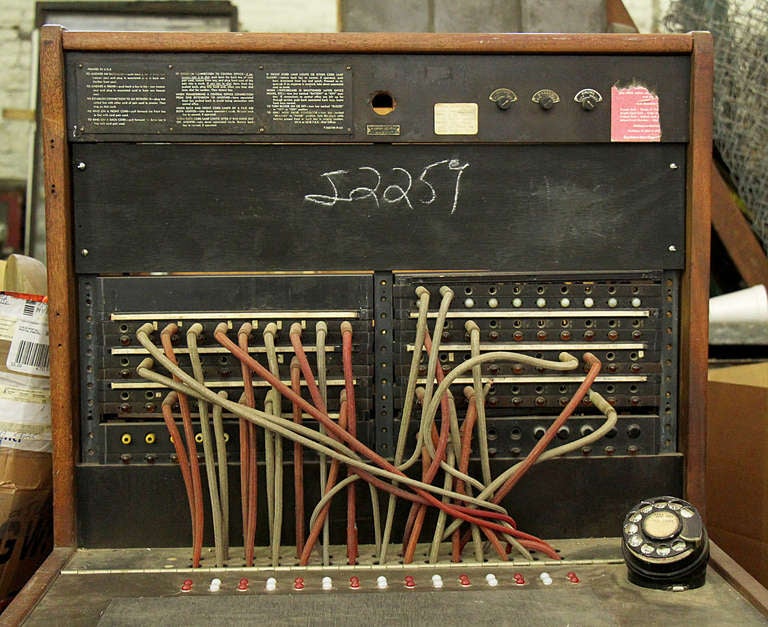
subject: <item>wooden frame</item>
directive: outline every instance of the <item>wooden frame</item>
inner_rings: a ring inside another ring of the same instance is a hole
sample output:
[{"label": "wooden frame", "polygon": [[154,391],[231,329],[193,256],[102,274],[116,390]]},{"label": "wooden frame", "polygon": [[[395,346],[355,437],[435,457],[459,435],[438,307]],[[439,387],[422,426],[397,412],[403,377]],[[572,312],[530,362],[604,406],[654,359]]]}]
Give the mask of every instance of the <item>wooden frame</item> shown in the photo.
[{"label": "wooden frame", "polygon": [[575,35],[375,34],[265,35],[259,34],[113,33],[68,32],[56,27],[43,27],[41,37],[41,68],[45,141],[46,189],[49,197],[48,214],[48,266],[58,270],[49,274],[51,310],[52,379],[60,382],[53,388],[54,475],[55,511],[54,538],[56,546],[74,546],[76,538],[74,475],[78,403],[75,396],[77,355],[74,344],[77,322],[74,311],[74,279],[71,234],[71,212],[63,76],[64,51],[85,50],[121,51],[208,52],[218,51],[427,53],[481,51],[485,53],[590,53],[594,54],[647,53],[691,54],[693,64],[691,92],[692,112],[688,160],[689,172],[687,242],[688,255],[682,285],[681,355],[682,383],[680,422],[681,449],[686,452],[686,494],[700,509],[705,510],[704,472],[707,365],[710,197],[712,49],[710,34],[641,36],[635,35]]}]

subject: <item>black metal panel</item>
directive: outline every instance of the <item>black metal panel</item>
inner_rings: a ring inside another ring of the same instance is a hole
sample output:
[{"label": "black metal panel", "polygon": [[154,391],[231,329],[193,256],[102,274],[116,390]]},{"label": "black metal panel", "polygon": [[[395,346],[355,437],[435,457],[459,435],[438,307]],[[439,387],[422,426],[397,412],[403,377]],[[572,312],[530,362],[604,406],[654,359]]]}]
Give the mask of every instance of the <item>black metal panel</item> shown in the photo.
[{"label": "black metal panel", "polygon": [[114,273],[160,271],[248,271],[438,269],[490,269],[497,271],[681,269],[684,257],[685,145],[670,144],[645,145],[642,150],[629,144],[551,146],[320,146],[75,144],[74,186],[76,267],[79,273]]},{"label": "black metal panel", "polygon": [[265,276],[205,276],[87,277],[99,302],[94,301],[99,314],[108,316],[112,313],[143,312],[225,311],[229,312],[250,311],[318,310],[350,309],[360,311],[363,316],[372,305],[371,285],[372,277],[365,275],[330,275],[318,276],[285,274]]},{"label": "black metal panel", "polygon": [[[528,55],[524,54],[469,55],[335,54],[209,54],[81,53],[68,53],[69,123],[72,141],[116,140],[143,141],[298,141],[302,140],[465,143],[474,141],[501,143],[551,142],[611,142],[612,87],[642,86],[658,97],[661,141],[681,142],[688,139],[690,61],[687,56]],[[436,134],[434,106],[439,103],[476,103],[477,133]],[[574,98],[583,89],[597,90],[603,100],[586,112]],[[502,111],[489,96],[498,88],[511,89],[518,99]],[[394,109],[384,116],[372,109],[372,97],[382,91],[392,97]],[[531,99],[541,89],[554,90],[560,100],[548,111]],[[284,82],[276,89],[275,74],[283,72]],[[273,109],[286,105],[280,116]]]},{"label": "black metal panel", "polygon": [[374,276],[375,307],[374,330],[374,370],[375,374],[374,387],[374,407],[376,431],[375,435],[376,451],[383,456],[391,459],[394,450],[393,445],[393,400],[395,383],[395,351],[402,348],[395,344],[393,329],[393,275],[387,272],[379,272]]},{"label": "black metal panel", "polygon": [[[564,350],[578,356],[587,350],[601,360],[604,369],[594,388],[605,396],[620,414],[664,415],[669,428],[663,436],[675,447],[676,412],[668,401],[677,390],[677,380],[666,360],[677,349],[672,333],[666,332],[670,322],[664,312],[675,290],[663,280],[661,273],[624,273],[611,275],[596,272],[585,275],[574,273],[521,275],[497,273],[477,274],[469,273],[397,274],[394,292],[394,333],[398,348],[395,366],[399,384],[395,391],[395,408],[401,408],[405,391],[404,382],[410,367],[412,344],[416,329],[417,304],[414,299],[415,286],[424,286],[431,294],[431,315],[437,315],[439,290],[444,286],[450,287],[454,295],[439,345],[440,366],[444,372],[451,371],[471,356],[465,323],[471,320],[479,326],[481,350],[517,351],[553,360]],[[488,415],[504,417],[557,414],[576,390],[581,377],[570,379],[507,359],[481,364],[483,378],[494,381],[486,400]],[[462,410],[466,402],[461,388],[471,380],[466,371],[455,383],[452,390],[458,406]],[[422,359],[420,374],[426,375],[426,361]]]},{"label": "black metal panel", "polygon": [[[651,495],[682,495],[682,454],[660,456],[573,458],[556,459],[534,466],[503,503],[518,523],[519,528],[544,538],[595,537],[615,536],[625,513],[636,502]],[[175,466],[155,464],[114,466],[83,465],[78,468],[79,541],[82,546],[93,548],[184,546],[190,544],[189,513],[179,469]],[[369,542],[371,529],[368,499],[359,498],[360,517],[358,526],[361,542]],[[344,533],[343,506],[331,508],[331,529]],[[230,469],[231,503],[239,503],[238,473],[234,464]],[[259,511],[257,543],[266,544],[266,511]],[[286,512],[291,512],[292,491],[291,468],[289,464],[286,468]],[[240,517],[235,511],[230,516],[233,544],[241,536]],[[305,493],[310,502],[316,502],[318,491],[315,482],[305,481]],[[293,535],[293,517],[286,514],[283,531],[286,541]],[[492,461],[493,474],[501,472],[505,466]],[[304,476],[317,477],[315,469],[307,469]],[[393,537],[402,532],[403,514]],[[115,495],[131,495],[131,498],[115,498]],[[260,507],[266,509],[264,501],[260,499]]]},{"label": "black metal panel", "polygon": [[[359,434],[363,442],[372,442],[368,421],[372,416],[373,389],[373,276],[361,273],[324,275],[269,275],[101,277],[84,275],[79,281],[81,364],[81,375],[86,383],[81,399],[81,459],[86,462],[117,463],[123,454],[142,463],[146,454],[159,461],[167,460],[156,443],[139,451],[140,441],[150,432],[158,440],[165,431],[160,414],[160,404],[167,391],[154,388],[138,376],[135,369],[147,355],[135,337],[136,330],[147,322],[154,322],[159,330],[172,321],[183,328],[198,320],[205,327],[199,343],[203,351],[218,347],[212,331],[218,323],[227,321],[233,324],[229,339],[236,340],[237,328],[246,320],[254,325],[250,346],[263,346],[261,328],[274,321],[281,328],[275,341],[281,358],[290,343],[288,331],[293,322],[303,324],[302,340],[311,354],[316,341],[315,328],[318,314],[327,324],[328,410],[338,413],[339,391],[343,385],[340,323],[347,319],[353,326],[353,375],[357,383]],[[226,353],[203,352],[201,362],[207,384],[217,391],[224,390],[235,401],[243,391],[239,364]],[[290,380],[289,362],[287,358],[278,365],[283,380]],[[268,386],[261,385],[255,389],[255,397],[261,408]],[[179,354],[180,366],[191,372],[188,356]],[[156,425],[136,433],[126,425]],[[123,434],[131,435],[130,446],[120,442]],[[267,365],[262,351],[253,356]],[[290,403],[286,402],[282,411],[291,412]],[[184,348],[182,337],[175,346]],[[104,423],[113,423],[106,429]]]}]

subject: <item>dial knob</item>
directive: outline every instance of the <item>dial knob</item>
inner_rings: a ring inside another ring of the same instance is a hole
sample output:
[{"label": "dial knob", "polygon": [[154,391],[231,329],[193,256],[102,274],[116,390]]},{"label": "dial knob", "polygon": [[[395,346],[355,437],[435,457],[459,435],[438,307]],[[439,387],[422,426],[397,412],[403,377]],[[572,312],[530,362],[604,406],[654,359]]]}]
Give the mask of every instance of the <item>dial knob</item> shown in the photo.
[{"label": "dial knob", "polygon": [[559,95],[554,91],[550,89],[541,89],[532,95],[531,101],[539,105],[541,109],[547,111],[552,109],[556,103],[560,101]]},{"label": "dial knob", "polygon": [[538,103],[541,108],[545,110],[551,110],[555,103],[551,96],[544,95],[546,96],[542,96]]},{"label": "dial knob", "polygon": [[598,103],[602,102],[603,98],[599,92],[591,88],[587,88],[579,91],[574,97],[574,101],[578,103],[584,111],[591,111],[595,109]]},{"label": "dial knob", "polygon": [[503,95],[498,99],[496,100],[496,104],[499,109],[504,110],[509,109],[513,101],[508,95]]},{"label": "dial knob", "polygon": [[493,90],[489,96],[489,100],[495,103],[499,110],[508,110],[511,106],[518,98],[513,90],[506,88],[498,88]]}]

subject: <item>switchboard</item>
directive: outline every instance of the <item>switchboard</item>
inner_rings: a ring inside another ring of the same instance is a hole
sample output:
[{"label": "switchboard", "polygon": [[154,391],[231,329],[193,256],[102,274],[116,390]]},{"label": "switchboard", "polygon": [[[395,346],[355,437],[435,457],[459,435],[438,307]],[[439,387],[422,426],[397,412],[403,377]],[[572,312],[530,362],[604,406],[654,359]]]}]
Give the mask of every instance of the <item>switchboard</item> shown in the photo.
[{"label": "switchboard", "polygon": [[[57,545],[81,547],[69,563],[75,572],[136,568],[158,573],[158,596],[239,595],[355,593],[444,589],[455,603],[470,586],[483,597],[499,590],[569,586],[595,580],[619,561],[618,552],[595,537],[619,537],[629,508],[657,494],[676,504],[685,497],[705,513],[702,485],[707,283],[710,41],[706,34],[654,37],[353,35],[192,37],[70,33],[50,28],[43,39],[43,67],[48,69],[49,256],[63,271],[51,285],[53,364],[65,385],[54,400],[59,470]],[[111,592],[92,602],[110,616],[132,609]],[[647,547],[660,560],[674,552],[661,541]],[[66,567],[49,598],[69,586]]]},{"label": "switchboard", "polygon": [[[460,457],[459,423],[473,407],[479,423],[467,441],[467,471],[487,484],[511,465],[538,457],[542,444],[553,440],[580,470],[581,486],[604,485],[615,467],[627,466],[620,494],[603,488],[562,516],[550,514],[552,492],[568,492],[574,473],[563,459],[551,462],[553,476],[529,479],[533,495],[515,515],[522,526],[556,538],[604,535],[632,502],[650,493],[682,494],[679,427],[681,279],[685,266],[691,59],[678,55],[500,55],[472,54],[321,54],[72,52],[66,56],[68,141],[71,147],[74,265],[78,289],[81,388],[78,480],[81,540],[86,546],[184,545],[192,532],[187,518],[158,504],[178,500],[180,454],[164,427],[167,387],[138,370],[149,352],[136,333],[151,324],[149,339],[158,350],[167,332],[173,357],[190,374],[199,353],[199,381],[214,392],[290,421],[294,414],[317,430],[321,423],[260,377],[244,385],[240,362],[217,334],[223,323],[227,340],[236,344],[245,336],[249,354],[287,386],[300,370],[297,392],[339,421],[343,391],[354,404],[355,439],[373,452],[416,475],[428,417],[419,403],[445,377],[456,374],[447,391],[453,407],[433,418]],[[207,465],[226,462],[232,468],[231,504],[246,494],[243,465],[246,443],[236,415],[223,409],[223,457],[202,454],[210,408],[174,402],[170,413],[186,425]],[[301,488],[288,476],[305,464],[329,463],[277,439],[279,449],[264,450],[266,491],[294,505]],[[606,417],[585,393],[586,352],[603,364],[592,387],[616,413],[616,424],[594,439]],[[257,544],[290,541],[306,513],[277,522],[272,511],[270,524],[258,524]],[[146,473],[169,478],[128,508],[104,498],[115,481],[141,493]],[[150,514],[163,531],[150,538],[131,531]],[[342,324],[349,324],[352,348],[348,377],[344,372]],[[358,540],[372,543],[382,532],[357,520]],[[297,341],[308,357],[304,368],[295,362]],[[516,511],[522,485],[503,504]],[[229,517],[234,537],[243,534],[236,516]],[[403,514],[395,513],[390,525],[399,532]],[[482,362],[469,371],[464,365],[474,357]],[[187,341],[196,324],[195,349]],[[608,516],[589,516],[596,506]]]}]

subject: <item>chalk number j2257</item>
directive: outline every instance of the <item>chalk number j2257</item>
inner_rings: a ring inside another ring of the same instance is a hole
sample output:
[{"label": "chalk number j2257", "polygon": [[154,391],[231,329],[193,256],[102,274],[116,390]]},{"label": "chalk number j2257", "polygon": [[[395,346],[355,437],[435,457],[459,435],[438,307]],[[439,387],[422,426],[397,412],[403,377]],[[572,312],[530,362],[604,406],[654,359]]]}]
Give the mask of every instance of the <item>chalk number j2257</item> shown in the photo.
[{"label": "chalk number j2257", "polygon": [[340,203],[356,203],[373,202],[377,208],[404,202],[410,209],[420,206],[432,205],[442,196],[447,196],[451,214],[455,213],[459,204],[461,192],[461,178],[469,163],[463,163],[457,159],[444,159],[425,166],[416,178],[407,168],[393,167],[383,173],[372,166],[363,166],[353,169],[343,169],[326,172],[320,175],[330,186],[331,194],[305,194],[305,201],[326,207],[333,207]]}]

